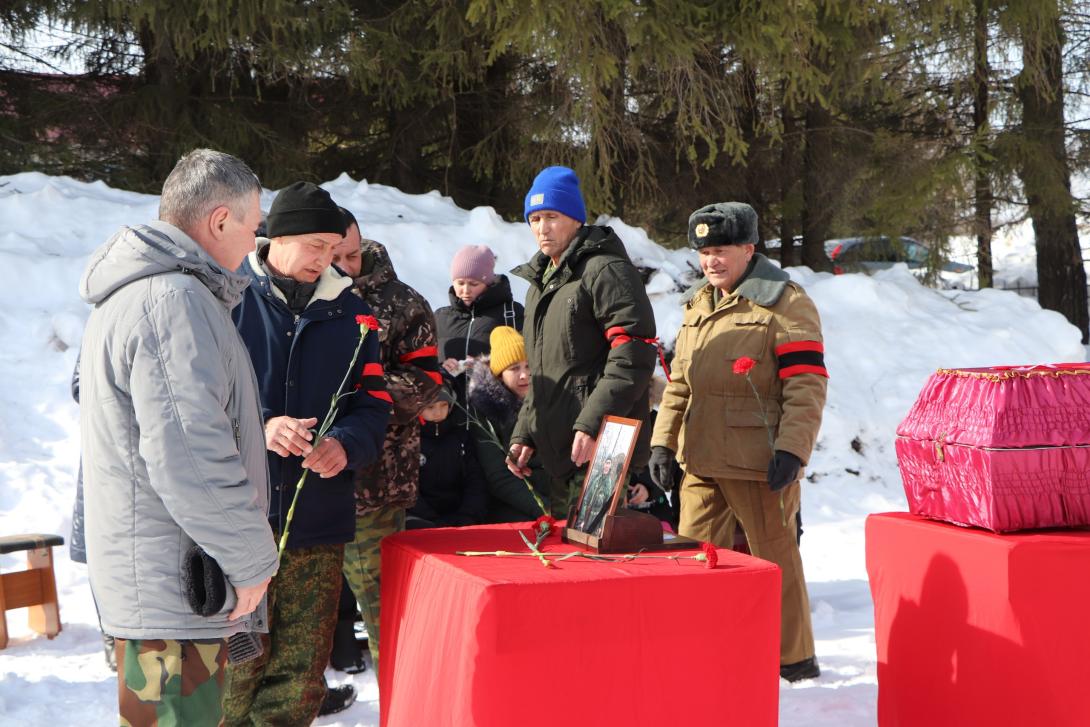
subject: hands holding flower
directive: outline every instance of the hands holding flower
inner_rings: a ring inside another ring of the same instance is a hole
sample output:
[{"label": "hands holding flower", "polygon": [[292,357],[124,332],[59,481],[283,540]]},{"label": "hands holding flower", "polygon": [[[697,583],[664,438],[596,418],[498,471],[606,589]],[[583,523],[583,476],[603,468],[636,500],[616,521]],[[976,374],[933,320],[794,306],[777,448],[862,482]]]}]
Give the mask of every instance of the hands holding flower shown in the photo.
[{"label": "hands holding flower", "polygon": [[313,449],[310,443],[313,439],[313,433],[309,430],[317,424],[317,418],[300,419],[288,416],[277,416],[269,419],[265,424],[265,435],[267,449],[283,457],[309,455]]}]

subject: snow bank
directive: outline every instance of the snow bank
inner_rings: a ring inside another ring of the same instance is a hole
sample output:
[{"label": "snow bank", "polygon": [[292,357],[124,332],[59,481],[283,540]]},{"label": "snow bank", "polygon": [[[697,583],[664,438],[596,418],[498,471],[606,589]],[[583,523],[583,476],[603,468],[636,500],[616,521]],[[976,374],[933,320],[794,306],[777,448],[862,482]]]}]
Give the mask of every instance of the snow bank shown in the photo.
[{"label": "snow bank", "polygon": [[[823,675],[817,682],[784,687],[781,711],[785,722],[813,725],[863,725],[875,723],[875,672],[871,609],[863,565],[863,519],[869,512],[905,509],[893,451],[894,430],[929,373],[938,367],[1042,363],[1083,359],[1078,333],[1056,313],[1044,311],[1031,299],[999,291],[937,291],[922,287],[902,265],[873,276],[817,274],[803,267],[789,273],[810,292],[822,314],[831,381],[825,421],[804,489],[804,551]],[[0,411],[0,534],[39,531],[68,535],[78,458],[77,408],[70,398],[69,382],[87,312],[76,287],[88,255],[121,225],[155,218],[158,198],[62,178],[27,173],[0,178]],[[0,656],[0,716],[6,724],[70,724],[75,713],[90,724],[112,721],[116,696],[114,680],[103,664],[84,568],[71,563],[61,548],[57,565],[64,632],[53,642],[32,636],[18,612],[11,614],[12,643]],[[386,243],[402,279],[419,289],[436,308],[446,304],[449,260],[460,244],[491,245],[504,271],[526,260],[536,249],[526,224],[504,222],[490,207],[465,211],[437,193],[413,195],[343,176],[325,185],[337,200],[356,214],[365,235]],[[652,270],[648,284],[661,337],[670,344],[681,320],[680,289],[691,282],[697,261],[694,252],[661,248],[642,230],[611,219],[636,263]],[[353,676],[362,698],[351,710],[321,724],[378,724],[377,690],[372,674]],[[1022,260],[1031,247],[1023,234],[997,262]],[[527,285],[513,278],[515,296],[523,297]],[[4,555],[0,566],[10,567],[21,558]]]}]

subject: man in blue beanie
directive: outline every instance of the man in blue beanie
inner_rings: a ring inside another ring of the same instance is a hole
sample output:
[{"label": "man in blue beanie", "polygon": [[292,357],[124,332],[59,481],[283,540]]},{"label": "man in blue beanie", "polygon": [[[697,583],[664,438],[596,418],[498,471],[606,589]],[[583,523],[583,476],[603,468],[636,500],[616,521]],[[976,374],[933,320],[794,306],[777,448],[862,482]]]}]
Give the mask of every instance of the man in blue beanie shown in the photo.
[{"label": "man in blue beanie", "polygon": [[[553,480],[553,516],[564,518],[580,486],[603,418],[610,414],[642,420],[649,414],[648,390],[656,359],[655,319],[640,276],[615,232],[608,226],[586,225],[586,210],[576,173],[567,167],[551,166],[538,173],[525,199],[525,216],[541,251],[512,272],[530,282],[525,309],[524,337],[527,356],[533,376],[511,439],[507,466],[518,476],[529,476],[529,460],[535,453]],[[631,471],[643,470],[649,457],[648,432],[637,443]]]}]

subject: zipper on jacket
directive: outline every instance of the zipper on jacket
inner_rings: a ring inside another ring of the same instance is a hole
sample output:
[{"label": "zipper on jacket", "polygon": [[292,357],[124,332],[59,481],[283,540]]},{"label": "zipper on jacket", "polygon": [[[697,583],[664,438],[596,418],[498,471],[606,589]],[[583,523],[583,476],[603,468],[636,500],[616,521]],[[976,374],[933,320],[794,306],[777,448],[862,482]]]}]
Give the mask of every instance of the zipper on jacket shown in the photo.
[{"label": "zipper on jacket", "polygon": [[468,326],[465,341],[464,358],[468,358],[468,352],[474,321],[475,323],[475,303],[470,309],[470,315],[471,315]]},{"label": "zipper on jacket", "polygon": [[237,419],[232,419],[232,428],[234,437],[236,444],[236,448],[241,452],[240,420],[236,418]]}]

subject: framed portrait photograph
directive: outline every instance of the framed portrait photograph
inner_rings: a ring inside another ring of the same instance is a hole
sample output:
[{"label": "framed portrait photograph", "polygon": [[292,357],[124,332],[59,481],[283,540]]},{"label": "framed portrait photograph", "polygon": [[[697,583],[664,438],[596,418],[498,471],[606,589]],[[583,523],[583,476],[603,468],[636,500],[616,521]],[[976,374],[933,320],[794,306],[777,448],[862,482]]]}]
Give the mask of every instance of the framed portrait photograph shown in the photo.
[{"label": "framed portrait photograph", "polygon": [[612,416],[605,416],[597,437],[594,450],[580,494],[573,511],[568,527],[589,536],[600,537],[608,517],[616,513],[618,508],[624,505],[626,477],[641,425],[638,420]]}]

